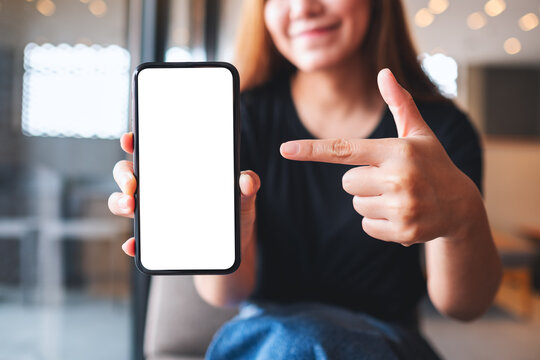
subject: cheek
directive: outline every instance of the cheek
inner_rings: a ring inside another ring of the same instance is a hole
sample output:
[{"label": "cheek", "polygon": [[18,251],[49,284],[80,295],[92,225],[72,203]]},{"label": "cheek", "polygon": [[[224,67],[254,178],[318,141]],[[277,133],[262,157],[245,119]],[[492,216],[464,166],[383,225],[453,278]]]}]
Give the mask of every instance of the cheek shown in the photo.
[{"label": "cheek", "polygon": [[285,41],[286,17],[285,11],[276,6],[271,2],[267,2],[264,8],[264,17],[265,25],[272,39],[279,49],[279,44]]},{"label": "cheek", "polygon": [[[333,8],[333,12],[334,11],[344,16],[350,16],[355,17],[359,20],[368,19],[371,9],[371,0],[341,0],[333,1],[331,0],[328,6]],[[381,0],[374,0],[379,1]]]},{"label": "cheek", "polygon": [[335,11],[340,14],[344,20],[344,24],[347,29],[345,33],[348,39],[348,43],[354,47],[358,47],[363,42],[369,26],[371,10],[371,1],[367,0],[344,0],[335,2]]}]

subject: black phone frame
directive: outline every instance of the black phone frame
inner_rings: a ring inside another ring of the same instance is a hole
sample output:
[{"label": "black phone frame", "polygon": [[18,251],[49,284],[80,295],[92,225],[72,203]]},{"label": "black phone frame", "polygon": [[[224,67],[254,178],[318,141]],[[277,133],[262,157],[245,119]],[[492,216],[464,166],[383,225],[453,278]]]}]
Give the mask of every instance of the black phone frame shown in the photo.
[{"label": "black phone frame", "polygon": [[[239,96],[240,92],[239,87],[240,81],[237,69],[231,63],[214,61],[212,62],[148,62],[140,64],[135,70],[133,74],[132,99],[132,113],[133,145],[134,151],[133,156],[134,174],[137,181],[137,185],[134,196],[135,200],[134,226],[135,246],[135,259],[136,267],[142,272],[149,275],[189,275],[230,274],[237,270],[241,262],[240,216],[240,191],[239,187],[240,163],[240,129],[241,125]],[[230,268],[221,270],[212,269],[206,270],[202,269],[186,270],[170,269],[172,270],[153,270],[145,268],[141,262],[140,226],[138,189],[139,181],[139,169],[138,122],[138,76],[143,69],[156,68],[199,68],[201,67],[218,67],[228,69],[232,75],[233,91],[233,120],[234,182],[235,234],[235,259],[233,264]]]}]

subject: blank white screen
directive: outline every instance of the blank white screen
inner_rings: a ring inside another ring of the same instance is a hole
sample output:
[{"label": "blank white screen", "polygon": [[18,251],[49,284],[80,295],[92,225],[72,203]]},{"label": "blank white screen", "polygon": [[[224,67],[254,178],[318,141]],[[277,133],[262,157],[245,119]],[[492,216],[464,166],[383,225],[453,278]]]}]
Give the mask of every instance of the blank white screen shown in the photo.
[{"label": "blank white screen", "polygon": [[234,159],[234,145],[233,80],[231,72],[227,68],[213,67],[194,68],[145,68],[138,73],[138,165],[139,227],[141,264],[148,270],[223,270],[231,267],[235,259]]}]

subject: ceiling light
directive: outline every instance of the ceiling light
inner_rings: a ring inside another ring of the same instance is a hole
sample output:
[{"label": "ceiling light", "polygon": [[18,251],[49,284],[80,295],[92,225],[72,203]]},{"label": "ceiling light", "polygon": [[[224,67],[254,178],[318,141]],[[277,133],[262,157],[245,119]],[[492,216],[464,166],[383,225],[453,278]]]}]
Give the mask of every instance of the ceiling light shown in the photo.
[{"label": "ceiling light", "polygon": [[36,5],[36,8],[42,15],[46,16],[50,16],[54,14],[56,9],[56,7],[54,3],[50,0],[39,0]]},{"label": "ceiling light", "polygon": [[529,13],[520,18],[518,23],[520,27],[523,31],[529,31],[537,27],[539,23],[539,20],[537,16],[533,13]]},{"label": "ceiling light", "polygon": [[440,14],[447,10],[449,6],[449,1],[447,0],[430,0],[428,6],[429,10],[434,14]]},{"label": "ceiling light", "polygon": [[89,10],[93,15],[97,17],[104,17],[107,11],[107,7],[106,3],[102,0],[93,0],[89,5]]},{"label": "ceiling light", "polygon": [[514,37],[510,37],[512,38],[507,39],[504,44],[504,49],[508,54],[513,55],[518,54],[521,50],[521,45],[520,41],[516,38]]},{"label": "ceiling light", "polygon": [[492,17],[494,17],[499,15],[503,12],[504,12],[506,8],[506,4],[504,0],[491,0],[487,1],[484,7],[486,14]]},{"label": "ceiling light", "polygon": [[419,27],[423,28],[428,26],[432,23],[434,19],[434,15],[426,8],[422,8],[416,13],[415,20],[415,24]]},{"label": "ceiling light", "polygon": [[467,19],[467,24],[469,28],[473,30],[477,30],[483,28],[487,23],[487,19],[485,15],[484,15],[481,11],[470,14]]}]

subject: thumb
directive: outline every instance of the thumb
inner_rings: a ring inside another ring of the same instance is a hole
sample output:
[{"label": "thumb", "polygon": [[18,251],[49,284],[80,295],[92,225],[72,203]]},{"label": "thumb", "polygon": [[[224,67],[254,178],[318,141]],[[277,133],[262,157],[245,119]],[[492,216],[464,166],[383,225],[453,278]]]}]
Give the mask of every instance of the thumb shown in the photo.
[{"label": "thumb", "polygon": [[388,105],[393,115],[398,132],[399,138],[416,135],[427,135],[432,133],[429,127],[423,119],[410,93],[403,88],[397,81],[392,73],[389,69],[384,69],[379,72],[377,81],[378,81],[379,90],[384,100]]},{"label": "thumb", "polygon": [[255,207],[255,203],[256,195],[260,187],[260,178],[254,171],[248,170],[246,171],[242,171],[239,180],[239,184],[241,192],[241,201],[242,211],[249,211]]}]

